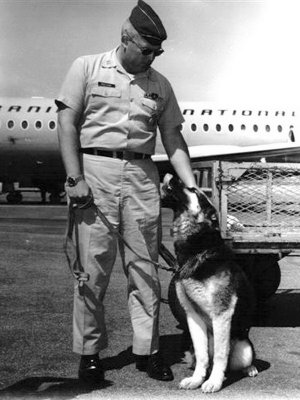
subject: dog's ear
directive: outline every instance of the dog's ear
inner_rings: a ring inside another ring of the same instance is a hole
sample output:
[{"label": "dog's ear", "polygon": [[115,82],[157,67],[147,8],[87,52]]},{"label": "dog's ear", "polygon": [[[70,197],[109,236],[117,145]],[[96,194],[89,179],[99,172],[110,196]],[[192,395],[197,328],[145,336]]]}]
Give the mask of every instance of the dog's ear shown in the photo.
[{"label": "dog's ear", "polygon": [[161,199],[164,200],[171,192],[172,187],[171,189],[170,183],[172,179],[173,176],[170,174],[168,173],[164,176],[161,188]]},{"label": "dog's ear", "polygon": [[194,211],[194,215],[196,218],[197,223],[202,223],[205,219],[210,221],[214,227],[214,228],[218,228],[219,226],[219,222],[217,210],[211,201],[203,191],[198,189],[198,187],[191,191],[197,195],[198,207],[194,205],[193,207]]},{"label": "dog's ear", "polygon": [[166,187],[169,185],[171,180],[172,180],[173,176],[172,174],[169,173],[165,174],[165,175],[163,179],[163,186]]},{"label": "dog's ear", "polygon": [[178,177],[177,175],[173,175],[168,173],[164,176],[163,181],[163,183],[162,188],[166,195],[170,194],[173,195],[178,189],[182,187],[182,183]]}]

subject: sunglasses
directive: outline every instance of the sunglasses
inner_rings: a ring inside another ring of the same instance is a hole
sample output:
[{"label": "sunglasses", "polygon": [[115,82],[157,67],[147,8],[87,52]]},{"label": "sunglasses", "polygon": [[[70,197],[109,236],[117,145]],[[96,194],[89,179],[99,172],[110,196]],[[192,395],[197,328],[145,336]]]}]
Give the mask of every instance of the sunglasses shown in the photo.
[{"label": "sunglasses", "polygon": [[141,52],[141,53],[143,56],[147,56],[153,53],[155,57],[160,56],[165,51],[161,48],[157,49],[154,50],[146,47],[141,47],[126,31],[126,34],[129,40],[137,46]]}]

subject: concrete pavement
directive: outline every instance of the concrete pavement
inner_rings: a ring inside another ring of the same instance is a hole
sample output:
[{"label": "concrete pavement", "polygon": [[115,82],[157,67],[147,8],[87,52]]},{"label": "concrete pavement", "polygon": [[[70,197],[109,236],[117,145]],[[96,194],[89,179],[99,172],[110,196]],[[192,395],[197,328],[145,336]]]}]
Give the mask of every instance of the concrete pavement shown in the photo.
[{"label": "concrete pavement", "polygon": [[[126,284],[119,258],[115,267],[106,299],[110,345],[102,355],[107,381],[103,388],[94,390],[81,387],[77,379],[78,356],[71,354],[72,281],[67,269],[61,247],[65,226],[66,206],[45,206],[35,205],[11,206],[0,204],[0,269],[2,278],[0,282],[0,310],[2,314],[0,333],[0,398],[79,399],[141,399],[145,398],[162,399],[190,399],[209,396],[210,399],[300,399],[300,257],[291,257],[281,260],[282,279],[278,292],[266,305],[267,314],[263,322],[251,329],[251,338],[256,349],[259,375],[255,378],[230,377],[221,392],[211,395],[204,395],[200,390],[184,391],[178,389],[178,383],[185,376],[191,374],[186,364],[181,361],[182,355],[180,347],[182,333],[167,304],[163,303],[161,309],[161,345],[166,358],[172,366],[175,378],[173,382],[157,382],[136,371],[131,355],[131,330],[126,302]],[[172,250],[172,242],[169,235],[170,223],[170,213],[166,209],[163,213],[163,224],[164,244]],[[170,272],[160,271],[164,299],[166,300],[170,276]],[[20,297],[21,290],[26,293]]]}]

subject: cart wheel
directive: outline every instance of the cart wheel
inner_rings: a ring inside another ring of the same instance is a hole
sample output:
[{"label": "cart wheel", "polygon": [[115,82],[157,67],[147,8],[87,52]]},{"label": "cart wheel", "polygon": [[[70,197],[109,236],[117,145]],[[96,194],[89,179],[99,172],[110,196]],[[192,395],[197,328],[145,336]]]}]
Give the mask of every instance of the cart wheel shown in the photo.
[{"label": "cart wheel", "polygon": [[178,299],[175,284],[175,277],[173,276],[170,282],[168,292],[168,298],[169,304],[171,311],[175,318],[179,323],[179,329],[183,329],[185,331],[189,330],[188,329],[185,312],[180,303]]},{"label": "cart wheel", "polygon": [[9,204],[20,204],[22,201],[23,197],[20,191],[12,191],[7,194],[6,199]]},{"label": "cart wheel", "polygon": [[258,302],[264,302],[274,294],[278,288],[280,283],[281,278],[281,274],[280,267],[278,263],[279,259],[278,254],[271,254],[241,255],[237,255],[238,262],[252,283],[254,287]]},{"label": "cart wheel", "polygon": [[278,263],[279,259],[278,255],[268,254],[257,256],[257,271],[255,285],[257,296],[260,301],[266,301],[270,297],[275,294],[279,286],[281,278],[281,273],[279,264]]}]

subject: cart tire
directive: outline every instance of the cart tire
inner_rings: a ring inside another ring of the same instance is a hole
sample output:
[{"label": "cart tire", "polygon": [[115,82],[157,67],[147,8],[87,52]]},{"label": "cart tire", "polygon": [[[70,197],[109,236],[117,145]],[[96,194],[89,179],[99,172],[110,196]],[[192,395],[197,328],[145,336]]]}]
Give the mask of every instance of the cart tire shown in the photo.
[{"label": "cart tire", "polygon": [[250,281],[253,285],[256,295],[258,303],[264,302],[268,299],[275,294],[279,286],[281,278],[281,274],[280,267],[278,263],[279,259],[278,254],[272,254],[240,255],[237,256],[238,262],[243,269]]},{"label": "cart tire", "polygon": [[256,268],[257,268],[256,280],[254,284],[258,300],[259,301],[265,301],[273,295],[275,294],[279,286],[281,279],[281,274],[280,267],[278,263],[279,259],[277,255],[269,254],[264,255],[260,255],[257,260]]}]

